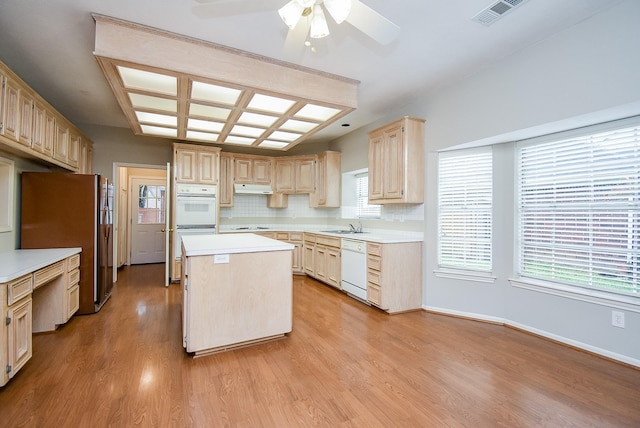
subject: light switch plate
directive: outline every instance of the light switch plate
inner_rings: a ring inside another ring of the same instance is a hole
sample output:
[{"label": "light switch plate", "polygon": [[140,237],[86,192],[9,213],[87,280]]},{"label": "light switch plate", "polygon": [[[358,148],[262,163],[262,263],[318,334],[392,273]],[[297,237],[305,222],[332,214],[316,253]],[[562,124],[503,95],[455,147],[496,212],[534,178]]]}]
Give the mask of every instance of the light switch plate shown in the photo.
[{"label": "light switch plate", "polygon": [[229,254],[217,254],[219,255],[214,255],[214,264],[228,264],[230,259],[230,258]]}]

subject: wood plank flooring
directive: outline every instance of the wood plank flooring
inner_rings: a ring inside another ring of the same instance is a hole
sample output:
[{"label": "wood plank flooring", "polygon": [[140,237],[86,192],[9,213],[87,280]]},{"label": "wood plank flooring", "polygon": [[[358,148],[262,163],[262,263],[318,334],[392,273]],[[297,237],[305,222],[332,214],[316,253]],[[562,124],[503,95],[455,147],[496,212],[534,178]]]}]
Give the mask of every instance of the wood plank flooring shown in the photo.
[{"label": "wood plank flooring", "polygon": [[195,359],[184,352],[181,342],[180,295],[178,286],[162,287],[164,265],[146,265],[123,268],[111,299],[97,315],[78,316],[54,333],[34,336],[34,357],[0,392],[0,427],[305,427],[309,426],[350,427],[640,427],[640,371],[501,326],[420,312],[389,316],[309,278],[294,276],[294,326],[289,337],[269,343]]}]

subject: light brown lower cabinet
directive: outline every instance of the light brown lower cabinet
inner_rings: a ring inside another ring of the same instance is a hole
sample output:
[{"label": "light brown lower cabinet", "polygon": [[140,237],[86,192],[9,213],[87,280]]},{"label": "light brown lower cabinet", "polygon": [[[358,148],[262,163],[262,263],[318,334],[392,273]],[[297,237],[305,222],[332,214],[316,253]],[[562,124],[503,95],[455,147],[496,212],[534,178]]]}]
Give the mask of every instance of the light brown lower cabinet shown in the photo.
[{"label": "light brown lower cabinet", "polygon": [[341,289],[341,257],[340,255],[341,239],[334,237],[324,235],[304,233],[304,253],[305,273],[314,278],[338,289]]},{"label": "light brown lower cabinet", "polygon": [[369,242],[367,246],[367,298],[368,302],[390,313],[405,312],[420,309],[422,304],[422,243],[418,242],[385,244]]},{"label": "light brown lower cabinet", "polygon": [[0,366],[2,370],[0,377],[0,387],[6,384],[24,365],[32,357],[32,334],[36,332],[53,331],[59,325],[66,323],[79,308],[79,272],[80,254],[76,254],[5,283],[0,283],[0,305],[3,321],[0,327]]}]

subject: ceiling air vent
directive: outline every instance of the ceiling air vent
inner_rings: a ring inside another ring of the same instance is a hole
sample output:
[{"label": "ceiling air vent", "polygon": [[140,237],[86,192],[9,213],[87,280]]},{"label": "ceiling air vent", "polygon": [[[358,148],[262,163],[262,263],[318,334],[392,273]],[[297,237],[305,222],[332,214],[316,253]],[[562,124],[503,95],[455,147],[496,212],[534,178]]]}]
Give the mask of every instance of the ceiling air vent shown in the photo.
[{"label": "ceiling air vent", "polygon": [[486,26],[489,26],[509,12],[527,1],[528,0],[498,0],[485,8],[475,15],[472,20]]}]

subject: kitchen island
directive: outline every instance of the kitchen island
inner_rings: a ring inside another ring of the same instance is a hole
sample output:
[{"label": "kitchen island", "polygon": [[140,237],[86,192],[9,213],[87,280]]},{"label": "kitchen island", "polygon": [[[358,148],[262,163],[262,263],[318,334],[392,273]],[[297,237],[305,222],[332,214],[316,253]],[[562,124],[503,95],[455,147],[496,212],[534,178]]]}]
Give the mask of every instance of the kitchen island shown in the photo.
[{"label": "kitchen island", "polygon": [[181,282],[183,297],[183,345],[188,352],[198,356],[253,344],[282,337],[292,331],[292,255],[293,245],[251,233],[236,234],[183,236],[182,241],[182,252],[183,268]]}]

